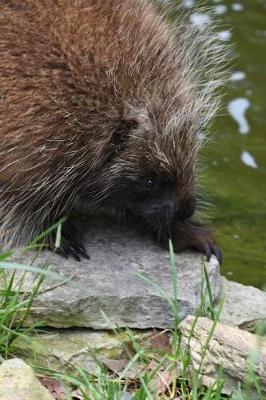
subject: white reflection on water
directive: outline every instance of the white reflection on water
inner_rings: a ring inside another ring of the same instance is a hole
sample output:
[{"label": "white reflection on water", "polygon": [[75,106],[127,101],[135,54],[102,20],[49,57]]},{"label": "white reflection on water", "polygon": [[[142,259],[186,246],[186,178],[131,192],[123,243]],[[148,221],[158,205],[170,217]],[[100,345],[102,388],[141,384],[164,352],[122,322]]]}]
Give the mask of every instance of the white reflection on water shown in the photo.
[{"label": "white reflection on water", "polygon": [[233,3],[231,7],[233,11],[242,11],[244,7],[242,4],[238,3]]},{"label": "white reflection on water", "polygon": [[183,0],[182,3],[185,8],[192,8],[195,4],[195,0]]},{"label": "white reflection on water", "polygon": [[247,151],[243,151],[241,157],[242,162],[246,165],[253,168],[257,169],[258,167],[258,166],[253,156]]},{"label": "white reflection on water", "polygon": [[234,71],[236,72],[232,73],[230,79],[233,81],[239,81],[245,79],[246,75],[244,72],[240,71]]},{"label": "white reflection on water", "polygon": [[220,4],[218,5],[213,8],[213,12],[218,15],[222,15],[222,14],[226,13],[227,10],[227,6],[222,4]]},{"label": "white reflection on water", "polygon": [[228,105],[228,111],[234,120],[238,123],[239,127],[239,132],[242,134],[248,134],[250,130],[250,128],[247,120],[245,116],[245,113],[250,106],[250,102],[248,99],[244,98],[239,98],[232,100]]},{"label": "white reflection on water", "polygon": [[192,13],[190,16],[190,20],[193,25],[197,27],[201,30],[202,30],[208,25],[211,23],[211,19],[209,15],[204,13],[199,13],[195,12],[197,13]]},{"label": "white reflection on water", "polygon": [[232,35],[230,31],[222,31],[218,33],[218,35],[219,39],[223,41],[227,41],[230,40],[230,39]]}]

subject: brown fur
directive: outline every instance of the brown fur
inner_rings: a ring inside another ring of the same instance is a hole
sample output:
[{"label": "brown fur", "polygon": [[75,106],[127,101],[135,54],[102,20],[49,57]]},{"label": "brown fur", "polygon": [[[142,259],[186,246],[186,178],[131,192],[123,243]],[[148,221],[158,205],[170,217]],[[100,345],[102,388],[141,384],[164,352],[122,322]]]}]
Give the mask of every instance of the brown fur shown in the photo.
[{"label": "brown fur", "polygon": [[[1,191],[0,198],[1,244],[5,248],[27,242],[42,230],[72,209],[77,201],[82,197],[88,204],[112,207],[123,194],[123,184],[119,183],[122,192],[117,193],[118,183],[123,175],[133,182],[139,177],[154,174],[165,177],[173,182],[177,182],[175,194],[179,204],[192,196],[194,192],[195,157],[201,142],[199,130],[206,126],[215,107],[213,96],[214,90],[219,84],[219,79],[203,83],[199,70],[204,75],[217,55],[210,34],[198,34],[191,28],[186,30],[182,24],[175,30],[162,16],[154,5],[144,0],[12,0],[0,2],[0,183]],[[175,248],[187,247],[192,243],[186,243]],[[204,244],[194,248],[204,249]],[[125,209],[129,202],[125,198]],[[123,201],[118,207],[123,208]]]}]

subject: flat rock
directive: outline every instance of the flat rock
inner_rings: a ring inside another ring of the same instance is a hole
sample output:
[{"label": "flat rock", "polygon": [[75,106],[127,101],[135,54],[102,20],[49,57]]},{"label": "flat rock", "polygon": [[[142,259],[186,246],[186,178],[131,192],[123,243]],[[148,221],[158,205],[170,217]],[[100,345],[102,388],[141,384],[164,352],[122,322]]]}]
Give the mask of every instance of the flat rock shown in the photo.
[{"label": "flat rock", "polygon": [[[119,360],[128,358],[128,350],[132,344],[129,334],[126,331],[115,333],[108,331],[95,331],[83,328],[81,329],[56,329],[34,335],[29,338],[21,336],[16,339],[12,348],[16,355],[22,358],[27,362],[43,367],[59,371],[71,370],[73,372],[78,367],[91,374],[96,374],[99,367],[99,362],[103,362],[106,360]],[[149,338],[155,334],[153,330],[147,330],[143,331],[133,331],[135,341],[145,347],[149,345]]]},{"label": "flat rock", "polygon": [[0,400],[52,400],[54,399],[48,391],[48,390],[41,385],[35,376],[32,368],[23,361],[16,358],[3,362],[0,367]]},{"label": "flat rock", "polygon": [[[174,300],[174,280],[176,280],[179,316],[182,320],[189,314],[193,314],[199,306],[201,300],[203,256],[194,252],[176,255],[176,278],[170,265],[169,253],[147,239],[141,238],[131,229],[122,226],[118,227],[105,221],[91,220],[84,224],[90,227],[84,233],[84,242],[91,259],[78,262],[45,252],[38,257],[34,265],[41,267],[46,264],[48,259],[52,271],[58,273],[62,277],[61,281],[50,277],[46,280],[41,292],[33,304],[27,323],[31,324],[40,320],[47,326],[63,328],[72,327],[85,327],[97,329],[109,329],[114,326],[146,329],[151,327],[164,328],[172,326],[174,320],[173,311],[167,300]],[[220,292],[220,285],[219,264],[214,256],[206,266],[214,299],[218,299]],[[17,256],[16,260],[28,265],[34,256],[29,253],[21,258]],[[34,276],[31,272],[26,274],[25,288],[30,287]],[[71,277],[70,281],[66,283],[65,279]]]},{"label": "flat rock", "polygon": [[[70,329],[50,329],[45,333],[40,333],[29,338],[25,337],[18,337],[13,344],[13,352],[30,363],[34,363],[40,366],[57,370],[63,370],[71,365],[80,367],[84,370],[90,373],[95,374],[97,370],[98,364],[95,360],[95,355],[98,361],[113,360],[120,360],[128,357],[126,350],[131,342],[127,330],[120,330],[116,333],[109,331],[94,330],[86,328]],[[250,328],[250,320],[254,321],[253,331],[257,331],[256,327],[256,323],[265,318],[266,306],[265,302],[266,296],[264,292],[254,288],[241,285],[222,278],[222,295],[224,307],[221,316],[221,321],[229,325],[238,326],[246,330]],[[149,347],[149,339],[155,332],[151,329],[142,331],[138,330],[131,331],[136,340],[144,348]],[[242,335],[241,330],[238,334]],[[226,328],[228,332],[232,332]]]},{"label": "flat rock", "polygon": [[222,287],[221,298],[224,298],[224,302],[222,312],[220,317],[220,321],[225,324],[239,326],[246,330],[250,330],[252,331],[256,330],[256,323],[263,320],[266,320],[266,292],[250,286],[247,286],[222,278]]}]

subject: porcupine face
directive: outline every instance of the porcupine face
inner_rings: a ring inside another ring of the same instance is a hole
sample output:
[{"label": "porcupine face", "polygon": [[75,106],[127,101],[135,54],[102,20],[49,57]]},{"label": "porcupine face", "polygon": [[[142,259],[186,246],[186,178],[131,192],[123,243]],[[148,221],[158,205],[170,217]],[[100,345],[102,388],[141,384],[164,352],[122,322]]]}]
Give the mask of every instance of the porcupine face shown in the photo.
[{"label": "porcupine face", "polygon": [[140,173],[135,175],[134,179],[129,179],[126,177],[121,176],[119,180],[119,192],[123,186],[123,190],[121,196],[121,206],[129,210],[134,214],[141,217],[151,225],[156,226],[170,224],[176,216],[181,221],[187,219],[194,213],[196,204],[192,188],[190,193],[183,197],[182,188],[179,182],[155,171],[149,170],[145,173],[145,168],[142,174]]},{"label": "porcupine face", "polygon": [[129,210],[134,214],[142,218],[151,225],[155,227],[170,224],[174,217],[181,221],[186,219],[193,215],[196,205],[194,189],[195,139],[194,129],[189,121],[173,119],[164,124],[154,120],[158,117],[143,109],[135,113],[135,117],[123,124],[114,132],[113,143],[117,147],[104,169],[100,179],[104,184],[104,190],[106,194],[104,202],[107,206],[111,205],[115,208]]}]

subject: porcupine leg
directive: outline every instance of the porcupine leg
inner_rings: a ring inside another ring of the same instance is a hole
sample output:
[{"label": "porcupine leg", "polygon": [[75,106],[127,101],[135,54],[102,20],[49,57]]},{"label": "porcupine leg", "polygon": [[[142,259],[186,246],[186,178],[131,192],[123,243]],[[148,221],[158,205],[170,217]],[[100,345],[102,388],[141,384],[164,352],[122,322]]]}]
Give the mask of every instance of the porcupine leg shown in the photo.
[{"label": "porcupine leg", "polygon": [[153,239],[161,244],[163,247],[168,249],[169,244],[169,240],[171,240],[173,244],[174,251],[178,253],[187,249],[191,249],[205,254],[207,258],[207,261],[209,261],[212,255],[215,255],[220,264],[222,263],[222,253],[217,245],[212,233],[210,229],[200,224],[190,220],[184,221],[182,222],[174,220],[170,226],[160,227],[160,229],[153,229],[155,228],[146,224],[146,228],[152,235]]},{"label": "porcupine leg", "polygon": [[222,254],[213,237],[211,230],[198,223],[191,221],[184,221],[181,225],[176,225],[179,227],[175,231],[172,238],[173,242],[174,250],[178,252],[190,248],[206,254],[207,261],[209,261],[212,255],[215,255],[220,264],[222,264]]},{"label": "porcupine leg", "polygon": [[187,249],[192,249],[199,252],[204,253],[209,261],[212,255],[215,255],[221,266],[222,263],[222,254],[216,242],[210,229],[194,221],[188,220],[181,222],[175,219],[173,221],[170,225],[158,228],[155,227],[141,219],[129,214],[128,217],[131,222],[137,227],[140,234],[150,234],[155,241],[163,246],[164,248],[169,249],[169,240],[173,242],[174,251],[178,253]]},{"label": "porcupine leg", "polygon": [[89,255],[88,255],[84,246],[78,234],[76,229],[70,221],[66,221],[62,227],[62,231],[60,247],[55,250],[56,232],[54,232],[47,237],[48,245],[49,249],[53,251],[56,250],[56,253],[61,255],[66,258],[70,256],[74,258],[77,261],[81,261],[81,258],[90,259]]}]

